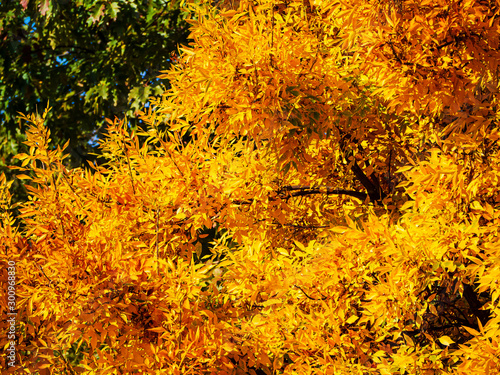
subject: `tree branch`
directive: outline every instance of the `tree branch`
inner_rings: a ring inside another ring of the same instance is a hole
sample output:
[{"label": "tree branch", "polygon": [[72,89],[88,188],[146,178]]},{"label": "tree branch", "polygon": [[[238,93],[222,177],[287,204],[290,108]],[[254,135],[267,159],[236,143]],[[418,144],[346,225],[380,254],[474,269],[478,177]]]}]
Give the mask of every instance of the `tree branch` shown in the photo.
[{"label": "tree branch", "polygon": [[[379,202],[387,196],[382,190],[379,182],[377,178],[370,179],[363,171],[356,161],[357,160],[353,160],[351,170],[359,181],[364,187],[367,191],[371,201],[375,202]],[[339,141],[340,148],[343,153],[346,160],[349,160],[349,156],[350,157],[354,158],[354,154],[352,150],[348,151],[346,145],[346,140],[351,140],[351,135],[345,133],[337,127],[340,135],[340,143]],[[357,140],[353,138],[353,144],[358,144]]]},{"label": "tree branch", "polygon": [[323,297],[321,298],[314,298],[310,296],[299,286],[295,284],[294,287],[298,288],[308,299],[317,301],[318,300],[326,300],[327,298],[327,297],[323,295],[318,291],[318,293]]},{"label": "tree branch", "polygon": [[294,185],[292,186],[286,186],[281,189],[286,192],[291,192],[287,196],[295,197],[300,196],[305,196],[315,194],[338,195],[346,195],[354,197],[363,201],[368,197],[367,193],[355,191],[343,189],[337,189],[333,187],[329,186],[321,186],[315,187],[300,185]]},{"label": "tree branch", "polygon": [[355,160],[350,170],[355,174],[356,177],[366,189],[368,193],[368,195],[372,201],[377,202],[385,198],[385,194],[383,193],[377,180],[371,181],[359,166]]},{"label": "tree branch", "polygon": [[[359,199],[363,201],[368,197],[368,194],[361,192],[343,189],[339,189],[329,186],[321,186],[313,187],[306,185],[291,185],[283,187],[277,192],[278,196],[269,198],[270,201],[275,201],[278,197],[282,199],[293,197],[297,197],[311,195],[315,194],[336,195],[346,195],[354,197]],[[254,199],[247,199],[245,200],[233,200],[232,204],[247,205],[253,203]]]}]

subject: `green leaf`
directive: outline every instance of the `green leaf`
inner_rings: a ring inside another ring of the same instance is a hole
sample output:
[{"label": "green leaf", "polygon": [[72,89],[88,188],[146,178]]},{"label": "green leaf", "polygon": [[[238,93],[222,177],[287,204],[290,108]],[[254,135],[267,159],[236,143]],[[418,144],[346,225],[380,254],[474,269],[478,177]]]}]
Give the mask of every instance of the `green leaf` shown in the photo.
[{"label": "green leaf", "polygon": [[291,166],[291,162],[289,162],[285,164],[282,170],[283,174],[286,175],[288,173]]},{"label": "green leaf", "polygon": [[147,13],[146,22],[150,23],[153,17],[156,12],[155,8],[153,8],[153,4],[152,0],[150,0],[149,3]]},{"label": "green leaf", "polygon": [[117,16],[120,11],[119,3],[115,2],[111,2],[113,3],[108,4],[108,13],[111,18],[115,20],[116,20]]},{"label": "green leaf", "polygon": [[106,81],[101,81],[98,87],[97,92],[99,97],[105,100],[108,98],[108,85]]}]

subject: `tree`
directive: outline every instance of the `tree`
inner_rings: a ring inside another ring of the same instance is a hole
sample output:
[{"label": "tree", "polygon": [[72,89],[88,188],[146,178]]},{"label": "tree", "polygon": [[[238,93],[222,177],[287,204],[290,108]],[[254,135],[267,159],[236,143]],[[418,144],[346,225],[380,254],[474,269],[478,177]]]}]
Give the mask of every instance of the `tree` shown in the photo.
[{"label": "tree", "polygon": [[71,166],[82,166],[86,160],[95,161],[95,156],[89,154],[98,153],[97,142],[105,128],[103,119],[127,115],[131,122],[131,126],[137,126],[135,112],[143,108],[150,95],[159,95],[169,86],[165,80],[156,78],[161,70],[169,67],[172,53],[176,54],[178,45],[187,43],[188,25],[182,21],[181,11],[175,3],[159,0],[149,1],[88,1],[22,0],[2,2],[0,6],[0,94],[0,135],[2,139],[0,167],[5,172],[14,155],[22,150],[24,130],[17,118],[19,113],[33,113],[37,110],[42,111],[49,102],[53,109],[47,120],[47,126],[51,129],[54,142],[61,145],[71,138],[69,149]]},{"label": "tree", "polygon": [[[499,371],[499,202],[500,150],[498,146],[498,5],[479,1],[380,4],[368,1],[281,2],[263,0],[233,4],[190,3],[193,42],[165,75],[172,87],[140,115],[147,129],[132,132],[122,120],[109,120],[102,152],[109,162],[90,170],[64,168],[64,147],[51,149],[44,116],[29,115],[28,153],[19,155],[25,179],[32,181],[31,199],[22,206],[22,218],[27,229],[20,231],[9,214],[8,182],[3,178],[2,259],[16,263],[19,338],[16,361],[22,369],[44,373],[128,373],[139,372],[247,374],[342,373],[377,374],[480,374]],[[215,226],[221,232],[211,247],[212,257],[200,258],[202,231]]]}]

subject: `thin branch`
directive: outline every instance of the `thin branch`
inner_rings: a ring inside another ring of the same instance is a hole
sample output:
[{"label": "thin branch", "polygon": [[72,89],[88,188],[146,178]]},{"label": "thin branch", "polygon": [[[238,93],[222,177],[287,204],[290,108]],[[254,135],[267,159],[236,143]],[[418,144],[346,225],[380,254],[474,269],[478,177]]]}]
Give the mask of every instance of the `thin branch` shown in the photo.
[{"label": "thin branch", "polygon": [[155,213],[155,229],[156,235],[155,239],[156,255],[156,263],[157,275],[159,275],[159,243],[158,239],[159,231],[159,208],[156,208]]},{"label": "thin branch", "polygon": [[396,51],[393,45],[392,41],[388,41],[387,44],[389,44],[390,47],[394,56],[400,64],[403,64],[403,62],[402,60]]},{"label": "thin branch", "polygon": [[368,197],[367,193],[355,191],[343,189],[339,189],[329,186],[322,186],[314,187],[303,185],[295,185],[291,186],[285,186],[281,189],[285,191],[292,192],[286,195],[293,197],[310,195],[315,194],[338,195],[346,195],[354,197],[363,201]]},{"label": "thin branch", "polygon": [[[284,186],[279,189],[276,197],[270,197],[269,200],[274,201],[278,199],[278,198],[285,199],[292,197],[301,197],[315,194],[336,195],[346,195],[354,197],[364,201],[368,197],[367,193],[343,189],[339,189],[329,186],[321,186],[313,187],[305,185],[292,185],[290,186]],[[253,197],[252,199],[240,200],[233,200],[231,203],[239,205],[251,205],[254,201]]]},{"label": "thin branch", "polygon": [[291,227],[297,229],[313,229],[328,228],[328,226],[324,225],[312,225],[314,224],[308,225],[289,224],[285,224],[275,223],[273,224],[278,225],[281,227]]},{"label": "thin branch", "polygon": [[45,47],[34,49],[31,50],[30,53],[33,54],[40,52],[47,51],[54,51],[58,49],[76,49],[90,53],[94,54],[98,51],[84,47],[72,45],[61,45],[53,48],[51,47]]},{"label": "thin branch", "polygon": [[50,287],[53,283],[54,284],[52,280],[46,275],[43,269],[39,264],[35,262],[36,266],[40,269],[45,278],[49,281],[49,285]]},{"label": "thin branch", "polygon": [[314,298],[309,296],[300,286],[296,285],[293,286],[297,288],[309,299],[317,301],[318,300],[326,300],[327,298],[328,297],[324,296],[319,292],[318,293],[324,298]]},{"label": "thin branch", "polygon": [[160,139],[160,143],[161,143],[164,149],[180,174],[183,178],[185,178],[184,174],[178,165],[176,161],[168,149],[166,142]]},{"label": "thin branch", "polygon": [[131,163],[128,152],[127,145],[125,144],[124,133],[123,131],[122,136],[122,142],[125,155],[126,155],[128,168],[129,174],[131,181],[134,196],[136,196],[136,193],[134,180],[131,167]]},{"label": "thin branch", "polygon": [[426,328],[426,331],[436,331],[443,330],[451,328],[460,328],[460,326],[457,322],[457,324],[451,324],[440,326],[435,326]]},{"label": "thin branch", "polygon": [[[272,23],[271,26],[271,51],[273,51],[274,45],[274,17],[275,19],[274,10],[274,0],[273,3],[271,5],[272,9],[271,22]],[[273,58],[273,53],[270,53],[270,64],[274,69]]]},{"label": "thin branch", "polygon": [[392,181],[391,170],[392,154],[393,150],[391,148],[389,155],[388,171],[388,175],[389,181],[388,180],[389,185],[389,189],[392,191],[393,189],[393,185]]},{"label": "thin branch", "polygon": [[439,303],[445,304],[447,306],[453,309],[463,316],[464,319],[461,319],[455,316],[455,319],[460,322],[469,324],[470,323],[469,320],[463,311],[461,310],[456,306],[454,304],[439,300]]}]

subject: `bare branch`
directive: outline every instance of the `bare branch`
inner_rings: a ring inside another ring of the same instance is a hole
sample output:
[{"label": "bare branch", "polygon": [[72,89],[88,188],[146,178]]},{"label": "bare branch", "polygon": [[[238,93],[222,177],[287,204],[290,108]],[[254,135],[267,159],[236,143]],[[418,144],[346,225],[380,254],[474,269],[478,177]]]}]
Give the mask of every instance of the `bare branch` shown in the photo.
[{"label": "bare branch", "polygon": [[288,192],[291,192],[287,195],[293,197],[301,196],[305,196],[315,194],[338,195],[346,195],[354,197],[363,201],[368,197],[367,193],[355,191],[343,189],[339,189],[329,186],[321,186],[315,187],[300,185],[295,185],[293,186],[286,186],[281,189]]}]

